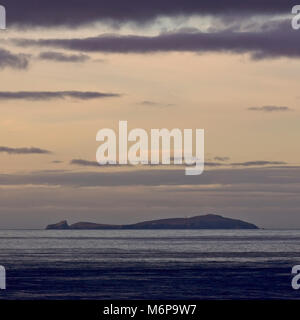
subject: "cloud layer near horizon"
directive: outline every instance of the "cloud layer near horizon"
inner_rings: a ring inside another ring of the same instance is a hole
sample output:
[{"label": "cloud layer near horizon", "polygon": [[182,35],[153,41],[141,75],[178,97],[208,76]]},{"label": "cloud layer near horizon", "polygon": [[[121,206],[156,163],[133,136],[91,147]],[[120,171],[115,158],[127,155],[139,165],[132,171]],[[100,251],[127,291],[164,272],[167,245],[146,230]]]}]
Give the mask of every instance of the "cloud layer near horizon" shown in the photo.
[{"label": "cloud layer near horizon", "polygon": [[[205,163],[205,167],[228,167],[232,166],[249,167],[259,166],[261,167],[268,166],[287,165],[287,163],[282,161],[251,161],[235,163],[224,163],[224,161],[228,161],[229,159],[225,157],[226,158],[223,158],[215,157],[223,160],[217,160],[223,162],[214,162],[206,161]],[[76,165],[86,167],[96,167],[100,168],[107,167],[115,167],[122,166],[120,167],[128,166],[132,166],[130,165],[117,165],[119,164],[113,165],[109,164],[105,165],[100,165],[97,161],[93,161],[82,159],[72,159],[70,162],[71,165]],[[183,164],[174,164],[173,162],[174,158],[171,162],[171,165],[167,165],[161,164],[153,165],[149,164],[149,166],[155,167],[156,166],[169,166],[171,167],[175,165],[176,166],[184,167],[187,165]],[[147,168],[147,165],[143,166]]]},{"label": "cloud layer near horizon", "polygon": [[258,184],[266,185],[281,184],[299,184],[300,167],[282,167],[231,169],[222,169],[207,171],[199,177],[185,176],[184,170],[176,169],[172,170],[164,169],[131,170],[110,172],[81,172],[59,171],[52,172],[42,171],[25,174],[0,174],[0,185],[4,186],[15,185],[38,185],[80,187],[93,187],[136,186],[186,186],[215,185]]}]

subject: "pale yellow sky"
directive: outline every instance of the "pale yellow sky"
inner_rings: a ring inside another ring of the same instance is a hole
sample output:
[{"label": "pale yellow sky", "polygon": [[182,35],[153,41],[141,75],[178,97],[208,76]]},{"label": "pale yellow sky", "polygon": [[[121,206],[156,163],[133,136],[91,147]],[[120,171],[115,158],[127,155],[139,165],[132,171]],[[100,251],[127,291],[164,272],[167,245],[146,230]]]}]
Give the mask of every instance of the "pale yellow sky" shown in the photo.
[{"label": "pale yellow sky", "polygon": [[[287,161],[296,164],[300,155],[295,143],[300,138],[298,105],[299,99],[297,91],[300,76],[296,71],[300,66],[298,60],[279,59],[275,60],[252,61],[245,55],[177,53],[149,54],[127,54],[92,55],[93,60],[106,59],[102,62],[92,61],[81,63],[63,63],[33,60],[28,70],[22,71],[3,70],[1,91],[65,91],[70,90],[112,92],[121,93],[122,97],[79,101],[69,99],[58,101],[1,101],[0,138],[1,145],[15,147],[35,146],[53,151],[52,156],[9,156],[1,155],[1,164],[5,171],[32,170],[32,164],[37,169],[49,168],[49,162],[55,159],[66,161],[75,158],[94,160],[97,146],[95,136],[98,130],[105,127],[117,129],[119,120],[128,120],[130,128],[140,127],[148,130],[152,128],[204,128],[206,133],[205,142],[206,154],[228,156],[235,162],[255,160]],[[287,106],[295,110],[286,113],[274,112],[270,113],[250,111],[246,108],[268,105]],[[157,105],[142,105],[141,101],[154,101]]]}]

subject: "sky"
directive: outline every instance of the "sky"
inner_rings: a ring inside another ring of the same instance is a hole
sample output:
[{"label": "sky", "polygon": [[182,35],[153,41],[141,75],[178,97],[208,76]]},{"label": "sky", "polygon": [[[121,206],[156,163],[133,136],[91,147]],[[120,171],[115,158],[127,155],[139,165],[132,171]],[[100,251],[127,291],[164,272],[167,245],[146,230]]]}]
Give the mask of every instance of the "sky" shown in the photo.
[{"label": "sky", "polygon": [[[75,1],[34,1],[0,0],[6,9],[7,30],[0,30],[0,70],[1,76],[0,99],[0,228],[43,228],[48,224],[67,219],[71,223],[82,221],[105,223],[129,223],[160,218],[183,217],[212,213],[248,221],[264,228],[300,228],[299,192],[300,184],[299,138],[300,31],[293,30],[291,24],[294,1],[274,0],[268,5],[259,0],[246,1],[178,0],[150,1],[93,0]],[[182,166],[99,167],[96,162],[97,132],[103,128],[117,129],[120,120],[127,120],[129,129],[142,128],[148,131],[154,128],[205,129],[205,171],[201,176],[186,177]]]}]

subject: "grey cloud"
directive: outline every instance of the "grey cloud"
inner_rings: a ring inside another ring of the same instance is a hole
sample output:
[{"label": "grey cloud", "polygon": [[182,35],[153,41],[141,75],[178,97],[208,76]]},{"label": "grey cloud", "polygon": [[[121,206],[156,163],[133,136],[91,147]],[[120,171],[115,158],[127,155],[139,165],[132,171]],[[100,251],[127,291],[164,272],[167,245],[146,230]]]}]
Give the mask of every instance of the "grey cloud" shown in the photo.
[{"label": "grey cloud", "polygon": [[59,62],[65,62],[78,63],[82,63],[87,61],[91,59],[90,58],[88,55],[80,54],[67,54],[60,52],[51,51],[47,51],[45,52],[41,52],[38,57],[42,60],[47,60]]},{"label": "grey cloud", "polygon": [[230,16],[234,15],[238,17],[258,14],[262,15],[289,14],[295,2],[291,0],[273,0],[269,5],[260,0],[243,1],[237,0],[216,1],[208,0],[154,0],[150,1],[132,0],[125,3],[124,0],[112,0],[108,1],[102,0],[68,1],[28,0],[24,1],[16,0],[2,0],[1,3],[9,9],[9,21],[10,25],[24,26],[28,27],[35,26],[51,27],[68,26],[74,27],[99,21],[112,23],[112,25],[118,26],[123,23],[132,22],[144,24],[154,19],[162,16],[177,17],[196,15],[213,15]]},{"label": "grey cloud", "polygon": [[115,93],[107,93],[95,92],[73,91],[22,91],[16,92],[0,91],[0,100],[20,100],[41,101],[45,101],[49,100],[60,99],[71,98],[79,100],[86,100],[106,98],[115,97],[119,97],[122,95]]},{"label": "grey cloud", "polygon": [[110,164],[100,165],[97,161],[93,161],[82,159],[72,159],[70,162],[71,165],[75,165],[85,167],[96,167],[100,168],[111,167],[123,167],[130,166],[129,164],[125,165],[121,165],[117,163],[118,164]]},{"label": "grey cloud", "polygon": [[91,161],[80,159],[72,159],[70,162],[70,164],[75,165],[91,167],[100,167],[100,165],[95,161]]},{"label": "grey cloud", "polygon": [[[205,161],[205,166],[208,167],[217,167],[224,166],[224,164],[219,162]],[[191,166],[193,166],[192,164]]]},{"label": "grey cloud", "polygon": [[30,154],[50,154],[51,152],[47,150],[42,149],[33,147],[27,148],[13,148],[4,146],[0,146],[0,153],[16,154],[20,155],[25,154],[23,155]]},{"label": "grey cloud", "polygon": [[183,31],[164,33],[154,36],[123,35],[109,34],[101,35],[97,37],[65,39],[13,39],[14,43],[21,46],[33,46],[52,47],[85,52],[122,53],[138,53],[143,54],[148,53],[177,51],[178,52],[193,52],[197,53],[214,52],[233,53],[238,54],[249,53],[254,60],[261,59],[285,57],[294,58],[300,57],[300,47],[299,34],[291,28],[290,22],[285,21],[276,24],[276,28],[270,30],[257,32],[255,31],[235,32],[231,30],[225,30],[213,32],[183,32]]},{"label": "grey cloud", "polygon": [[[215,159],[220,159],[218,160],[222,162],[205,161],[205,167],[210,167],[214,168],[219,167],[240,166],[244,167],[259,166],[263,167],[264,166],[272,166],[287,165],[287,163],[286,162],[278,161],[252,161],[236,163],[223,163],[231,158],[227,157],[215,157]],[[115,167],[120,166],[120,167],[131,166],[130,164],[124,165],[117,164],[115,165],[109,164],[103,165],[99,165],[97,161],[93,161],[82,159],[72,159],[70,162],[71,165],[76,165],[86,167],[96,167],[101,168],[111,166]],[[153,164],[144,165],[144,167],[150,166],[151,167],[160,167],[158,166],[168,167],[172,168],[174,166],[183,168],[187,166],[195,166],[192,164],[193,165],[179,164],[174,164],[174,158],[171,158],[171,164],[169,165],[161,164],[163,163],[153,165]]]},{"label": "grey cloud", "polygon": [[247,162],[233,163],[230,165],[237,166],[242,166],[246,167],[253,166],[259,166],[276,165],[283,165],[287,164],[286,162],[276,161],[249,161]]},{"label": "grey cloud", "polygon": [[[82,159],[72,159],[69,164],[75,165],[91,167],[97,167],[101,168],[109,166],[113,166],[116,167],[118,166],[123,167],[128,166],[132,167],[134,165],[128,164],[122,165],[118,163],[116,164],[112,164],[100,165],[97,161],[93,161]],[[171,165],[161,164],[163,163],[155,164],[151,164],[151,163],[143,165],[138,165],[146,167],[149,166],[153,167],[162,166],[166,167],[168,166],[172,167],[173,166],[178,166],[182,167],[187,166],[192,166],[194,165],[178,164],[174,164],[175,157],[171,157],[170,160]],[[224,164],[223,163],[206,161],[204,166],[211,167],[215,167],[224,166]]]},{"label": "grey cloud", "polygon": [[[72,159],[70,162],[71,165],[76,165],[86,167],[96,167],[100,168],[107,167],[130,167],[134,166],[130,164],[126,164],[122,165],[117,163],[118,164],[109,164],[101,165],[97,163],[99,162],[81,159]],[[167,167],[165,166],[170,166],[172,167],[174,165],[183,167],[186,165],[178,164],[173,164],[174,159],[175,158],[171,159],[171,165],[167,165],[163,164],[162,163],[153,165],[154,164],[144,165],[146,167],[147,166],[155,167],[162,166]],[[212,162],[205,162],[205,166],[210,167],[216,167],[223,166],[223,164],[222,163]],[[143,165],[139,165],[142,166],[144,166]],[[192,166],[194,165],[189,165]]]},{"label": "grey cloud", "polygon": [[94,161],[87,160],[81,159],[72,159],[70,162],[71,165],[76,165],[86,167],[96,167],[100,168],[107,167],[119,167],[132,166],[129,164],[125,165],[117,164],[110,164],[100,165],[98,162]]},{"label": "grey cloud", "polygon": [[146,107],[164,108],[171,107],[175,106],[175,104],[171,103],[162,103],[154,101],[148,100],[143,100],[145,101],[141,101],[139,104]]},{"label": "grey cloud", "polygon": [[228,161],[231,159],[229,157],[225,157],[218,156],[214,157],[214,160],[224,162]]},{"label": "grey cloud", "polygon": [[156,106],[159,104],[157,102],[148,100],[145,100],[140,102],[141,105],[150,106]]},{"label": "grey cloud", "polygon": [[8,67],[21,70],[23,69],[27,69],[29,65],[29,60],[30,56],[25,54],[16,54],[12,53],[9,51],[4,49],[0,49],[0,68],[2,69]]},{"label": "grey cloud", "polygon": [[290,108],[285,106],[264,106],[260,107],[251,107],[247,109],[251,111],[269,112],[283,112],[290,111],[294,110]]}]

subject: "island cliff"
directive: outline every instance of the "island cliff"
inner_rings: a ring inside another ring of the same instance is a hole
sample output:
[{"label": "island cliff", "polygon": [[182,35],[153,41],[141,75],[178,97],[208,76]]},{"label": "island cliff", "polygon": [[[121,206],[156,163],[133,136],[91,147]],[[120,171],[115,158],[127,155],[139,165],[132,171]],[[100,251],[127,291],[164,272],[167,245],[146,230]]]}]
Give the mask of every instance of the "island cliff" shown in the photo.
[{"label": "island cliff", "polygon": [[100,224],[88,222],[80,222],[70,225],[68,225],[67,221],[63,221],[56,224],[51,224],[46,227],[47,230],[105,230],[109,229],[111,230],[120,229],[125,230],[134,229],[138,230],[139,229],[259,229],[256,225],[240,220],[223,217],[219,215],[208,214],[189,218],[175,218],[146,221],[134,224],[120,225],[116,225]]}]

